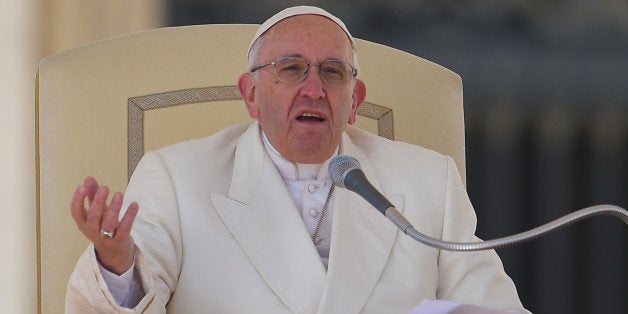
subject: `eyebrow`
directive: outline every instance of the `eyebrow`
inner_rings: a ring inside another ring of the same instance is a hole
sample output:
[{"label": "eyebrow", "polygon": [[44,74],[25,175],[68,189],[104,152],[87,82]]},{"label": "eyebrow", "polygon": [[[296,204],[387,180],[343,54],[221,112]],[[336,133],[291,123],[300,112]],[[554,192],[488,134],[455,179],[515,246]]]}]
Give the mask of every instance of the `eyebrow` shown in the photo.
[{"label": "eyebrow", "polygon": [[285,55],[281,57],[278,58],[282,58],[291,57],[296,58],[301,58],[306,59],[303,55],[296,53],[292,53],[294,54]]},{"label": "eyebrow", "polygon": [[[277,59],[289,57],[297,58],[301,58],[307,61],[307,62],[311,62],[313,61],[309,60],[302,55],[298,53],[294,53],[294,54],[285,55],[281,57],[280,57]],[[337,61],[346,62],[350,64],[351,65],[349,62],[342,59],[331,57],[333,58],[326,58],[319,62],[330,61]]]}]

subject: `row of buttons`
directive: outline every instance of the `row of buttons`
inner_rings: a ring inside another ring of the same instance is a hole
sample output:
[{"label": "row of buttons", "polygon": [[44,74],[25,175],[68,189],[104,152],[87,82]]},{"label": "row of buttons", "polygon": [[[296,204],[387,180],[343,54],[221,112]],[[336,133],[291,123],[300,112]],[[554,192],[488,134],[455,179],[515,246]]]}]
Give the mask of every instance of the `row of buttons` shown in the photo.
[{"label": "row of buttons", "polygon": [[[310,193],[314,193],[318,191],[319,187],[318,185],[314,184],[309,184],[307,189]],[[309,215],[313,218],[317,217],[319,215],[319,211],[315,208],[311,208],[309,211]],[[326,186],[327,185],[327,181],[323,184]]]}]

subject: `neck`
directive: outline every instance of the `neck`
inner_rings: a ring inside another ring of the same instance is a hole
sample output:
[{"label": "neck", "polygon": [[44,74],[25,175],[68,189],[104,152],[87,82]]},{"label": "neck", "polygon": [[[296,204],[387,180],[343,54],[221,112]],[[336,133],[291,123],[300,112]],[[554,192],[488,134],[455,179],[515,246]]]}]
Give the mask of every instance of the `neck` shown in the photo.
[{"label": "neck", "polygon": [[322,167],[326,167],[329,160],[334,155],[338,153],[338,147],[335,151],[334,154],[325,160],[313,163],[309,162],[302,163],[297,161],[294,161],[284,157],[270,142],[262,130],[262,137],[264,146],[267,152],[279,170],[282,177],[287,180],[306,180],[319,179],[323,176],[327,176],[327,170]]}]

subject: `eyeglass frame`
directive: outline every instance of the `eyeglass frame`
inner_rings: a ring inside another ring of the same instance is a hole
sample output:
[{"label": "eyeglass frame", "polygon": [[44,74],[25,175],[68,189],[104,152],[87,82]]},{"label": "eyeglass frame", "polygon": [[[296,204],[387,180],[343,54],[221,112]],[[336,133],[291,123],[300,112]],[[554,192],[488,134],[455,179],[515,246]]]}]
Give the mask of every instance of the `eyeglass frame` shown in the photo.
[{"label": "eyeglass frame", "polygon": [[[327,59],[317,64],[308,62],[305,58],[299,57],[295,57],[285,56],[287,57],[282,57],[274,61],[263,64],[252,68],[248,73],[253,73],[267,66],[272,65],[273,67],[273,73],[276,79],[285,84],[298,84],[304,81],[307,77],[309,73],[310,66],[318,66],[319,68],[319,76],[324,83],[330,86],[343,86],[347,84],[351,79],[356,77],[358,73],[357,69],[349,63],[345,61],[336,59]],[[289,59],[304,60],[307,67],[302,77],[299,81],[291,82],[287,82],[281,79],[277,74],[277,70],[276,66],[279,61]],[[320,67],[326,62],[339,62],[348,65],[351,70],[349,79],[341,84],[335,85],[328,83],[320,70]]]}]

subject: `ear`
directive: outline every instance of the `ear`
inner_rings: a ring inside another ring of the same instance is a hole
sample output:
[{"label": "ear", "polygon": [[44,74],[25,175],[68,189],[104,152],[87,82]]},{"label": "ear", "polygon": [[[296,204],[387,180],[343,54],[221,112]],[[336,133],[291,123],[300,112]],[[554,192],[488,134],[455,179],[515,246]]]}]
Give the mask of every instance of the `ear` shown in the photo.
[{"label": "ear", "polygon": [[351,125],[355,123],[357,118],[357,113],[359,108],[362,104],[365,99],[366,93],[366,86],[363,81],[357,79],[353,90],[352,97],[352,105],[349,117],[348,123]]},{"label": "ear", "polygon": [[259,115],[259,109],[256,103],[255,90],[255,85],[253,81],[252,73],[244,73],[239,76],[238,82],[238,88],[243,99],[250,117],[256,119]]}]

